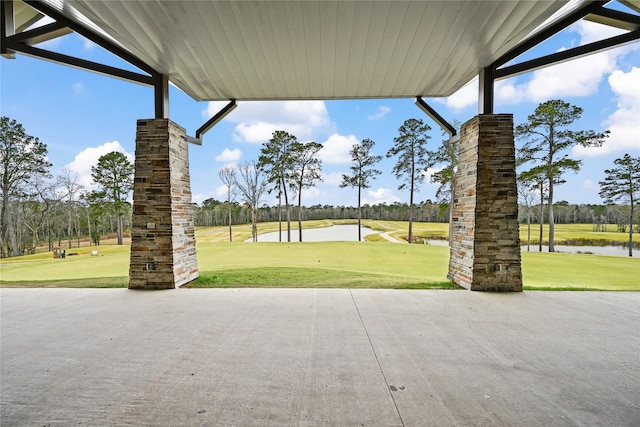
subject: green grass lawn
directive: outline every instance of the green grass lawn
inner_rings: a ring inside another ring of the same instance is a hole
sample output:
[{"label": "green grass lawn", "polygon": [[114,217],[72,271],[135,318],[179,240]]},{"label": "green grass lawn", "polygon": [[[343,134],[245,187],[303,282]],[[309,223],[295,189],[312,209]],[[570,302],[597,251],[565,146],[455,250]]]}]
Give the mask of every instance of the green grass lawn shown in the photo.
[{"label": "green grass lawn", "polygon": [[[238,239],[233,243],[220,243],[229,237],[226,227],[198,228],[197,233],[199,270],[201,277],[190,286],[199,287],[264,286],[271,287],[337,287],[412,288],[451,287],[446,279],[449,251],[447,247],[424,245],[393,244],[385,241],[375,242],[241,243],[250,235],[249,226],[233,227]],[[0,260],[0,286],[126,287],[129,261],[129,246],[104,245],[97,247],[74,249],[78,254],[64,259],[53,259],[51,253],[39,254]],[[640,258],[522,252],[524,289],[557,289],[640,290]],[[385,230],[397,230],[401,223],[378,221],[375,228]],[[446,231],[446,224],[424,224],[420,229]],[[277,230],[277,223],[269,223],[261,232]],[[323,220],[311,223],[316,226],[328,225]],[[91,250],[98,250],[98,256],[91,256]]]},{"label": "green grass lawn", "polygon": [[539,289],[549,288],[553,289],[574,288],[579,288],[605,290],[613,290],[636,291],[640,290],[640,259],[635,258],[576,254],[522,252],[523,282],[525,289]]}]

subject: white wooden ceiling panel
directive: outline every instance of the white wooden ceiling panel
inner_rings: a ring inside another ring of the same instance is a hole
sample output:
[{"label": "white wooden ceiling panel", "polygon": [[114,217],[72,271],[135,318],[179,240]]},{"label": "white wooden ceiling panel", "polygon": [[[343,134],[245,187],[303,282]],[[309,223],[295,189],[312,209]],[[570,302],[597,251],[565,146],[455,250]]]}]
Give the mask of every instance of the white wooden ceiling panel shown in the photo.
[{"label": "white wooden ceiling panel", "polygon": [[171,1],[65,0],[62,6],[55,0],[45,0],[74,20],[79,14],[159,72],[167,74],[171,81],[196,100],[333,99],[385,97],[448,96],[477,75],[478,69],[488,65],[520,42],[566,3],[561,0],[493,0],[354,1]]}]

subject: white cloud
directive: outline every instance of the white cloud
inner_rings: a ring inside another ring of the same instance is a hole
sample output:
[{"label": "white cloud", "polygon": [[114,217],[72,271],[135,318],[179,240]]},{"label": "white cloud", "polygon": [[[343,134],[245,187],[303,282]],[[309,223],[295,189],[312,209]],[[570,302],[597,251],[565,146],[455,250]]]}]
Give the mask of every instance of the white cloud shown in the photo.
[{"label": "white cloud", "polygon": [[517,104],[526,99],[526,91],[522,89],[521,85],[514,85],[515,79],[508,79],[495,82],[495,94],[494,94],[496,103],[499,103],[503,105],[513,104]]},{"label": "white cloud", "polygon": [[477,76],[456,92],[445,99],[446,106],[455,111],[460,111],[469,106],[477,104],[478,100],[478,90],[479,92],[478,83],[479,80]]},{"label": "white cloud", "polygon": [[196,193],[198,194],[192,194],[192,202],[195,203],[200,204],[205,200],[206,196],[201,193]]},{"label": "white cloud", "polygon": [[572,29],[580,35],[580,45],[582,45],[598,41],[625,33],[626,31],[615,27],[596,23],[589,21],[583,20],[577,22]]},{"label": "white cloud", "polygon": [[640,68],[634,67],[627,73],[620,70],[614,71],[609,77],[608,82],[617,99],[617,110],[606,118],[601,124],[612,132],[609,137],[604,143],[602,147],[592,148],[585,148],[580,146],[574,147],[572,154],[580,156],[592,157],[632,150],[640,150]]},{"label": "white cloud", "polygon": [[227,196],[227,186],[223,184],[221,184],[214,189],[213,193],[214,197],[218,200],[226,200]]},{"label": "white cloud", "polygon": [[323,174],[323,182],[338,187],[342,182],[342,173],[334,172],[331,173]]},{"label": "white cloud", "polygon": [[[434,173],[438,172],[445,168],[445,165],[442,165],[438,167],[433,167],[427,168],[427,170],[421,172],[422,175],[425,176],[425,181],[427,184],[431,184],[431,179]],[[437,185],[439,184],[435,184],[433,185]]]},{"label": "white cloud", "polygon": [[80,82],[73,84],[73,89],[76,94],[81,94],[84,90],[84,84]]},{"label": "white cloud", "polygon": [[[605,76],[616,69],[618,58],[638,47],[632,45],[628,45],[609,50],[561,63],[534,71],[527,83],[515,84],[515,78],[504,80],[496,84],[496,102],[505,105],[514,104],[524,101],[543,102],[550,99],[572,96],[586,97],[597,93],[599,84]],[[579,45],[583,45],[620,34],[625,31],[611,27],[587,21],[581,21],[568,29],[579,34]],[[558,50],[562,51],[574,46],[570,45]]]},{"label": "white cloud", "polygon": [[[327,195],[322,192],[316,187],[309,188],[304,188],[302,191],[302,202],[303,206],[309,206],[315,204],[314,202],[325,197]],[[297,198],[296,201],[297,204]]]},{"label": "white cloud", "polygon": [[376,113],[367,116],[368,120],[379,120],[385,117],[391,110],[392,109],[386,106],[379,106],[378,109]]},{"label": "white cloud", "polygon": [[107,142],[97,147],[91,147],[87,148],[76,155],[74,161],[66,165],[70,170],[72,172],[77,174],[78,178],[78,183],[82,185],[89,190],[95,188],[92,184],[91,171],[91,167],[97,165],[99,157],[114,151],[124,153],[129,161],[134,162],[134,155],[125,151],[124,147],[117,141],[113,141],[111,142]]},{"label": "white cloud", "polygon": [[215,156],[215,161],[222,162],[226,164],[235,164],[242,156],[242,151],[236,148],[232,150],[225,148],[221,153]]},{"label": "white cloud", "polygon": [[600,82],[604,76],[615,68],[616,51],[607,51],[566,62],[535,71],[530,81],[522,88],[525,92],[524,97],[536,102],[543,102],[547,100],[560,97],[575,96],[585,97],[596,93]]},{"label": "white cloud", "polygon": [[599,190],[599,184],[589,179],[585,179],[582,185],[582,188],[588,190]]},{"label": "white cloud", "polygon": [[362,205],[367,204],[371,205],[383,203],[390,204],[401,201],[398,197],[393,194],[393,190],[381,187],[375,190],[367,190],[367,195],[362,198]]},{"label": "white cloud", "polygon": [[[308,140],[315,137],[320,133],[328,134],[335,127],[329,118],[328,112],[323,101],[257,101],[255,102],[240,102],[238,106],[225,120],[237,124],[233,136],[237,142],[262,143],[268,141],[275,130],[284,130],[294,135],[300,140]],[[211,117],[227,104],[223,102],[210,102],[203,113],[204,117]]]},{"label": "white cloud", "polygon": [[349,152],[358,141],[358,139],[353,135],[344,136],[336,133],[329,137],[327,141],[323,143],[323,148],[319,151],[318,155],[322,160],[323,162],[330,163],[347,163],[351,161],[351,156]]}]

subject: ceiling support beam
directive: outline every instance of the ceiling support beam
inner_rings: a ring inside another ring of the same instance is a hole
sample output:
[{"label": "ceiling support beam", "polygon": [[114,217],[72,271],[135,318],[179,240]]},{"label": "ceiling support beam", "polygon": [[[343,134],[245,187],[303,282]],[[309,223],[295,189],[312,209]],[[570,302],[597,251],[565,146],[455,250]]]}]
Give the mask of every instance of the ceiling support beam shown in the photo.
[{"label": "ceiling support beam", "polygon": [[[596,1],[579,8],[505,54],[490,65],[481,69],[479,73],[479,114],[494,114],[494,88],[496,80],[503,79],[595,53],[640,40],[640,17],[627,13],[604,8],[608,1]],[[582,19],[627,30],[630,32],[602,40],[505,67],[504,65],[573,24]]]},{"label": "ceiling support beam", "polygon": [[153,77],[155,117],[156,119],[163,118],[169,118],[169,79],[167,75],[154,72]]},{"label": "ceiling support beam", "polygon": [[423,97],[417,96],[415,101],[416,105],[432,119],[446,132],[452,137],[457,134],[457,130],[449,123],[445,119],[423,100]]},{"label": "ceiling support beam", "polygon": [[188,142],[198,145],[202,145],[202,136],[223,119],[237,107],[236,99],[233,99],[224,107],[210,119],[197,129],[194,137],[187,136]]},{"label": "ceiling support beam", "polygon": [[56,22],[41,26],[31,30],[21,32],[7,37],[10,41],[15,42],[23,43],[30,46],[63,36],[72,33],[73,31],[61,23]]},{"label": "ceiling support beam", "polygon": [[505,64],[550,38],[567,27],[583,18],[590,13],[597,13],[607,1],[599,1],[588,5],[573,12],[549,27],[517,46],[497,60],[492,65],[497,68]]},{"label": "ceiling support beam", "polygon": [[[40,13],[50,13],[55,16],[47,15],[57,21],[31,30],[19,32],[15,31],[13,0],[2,1],[0,10],[2,14],[1,21],[2,25],[0,37],[2,44],[1,55],[8,58],[14,58],[16,52],[40,59],[89,71],[131,82],[148,86],[154,86],[154,77],[126,70],[31,46],[32,45],[56,38],[70,33],[74,31],[71,27],[76,25],[45,5],[30,1],[26,2],[32,7],[37,6],[44,10],[36,9]],[[156,72],[150,67],[138,60],[130,61],[132,56],[128,53],[121,58],[142,69],[139,65],[144,64],[144,70],[152,75]],[[99,45],[119,56],[125,52],[116,46],[111,46],[113,50],[104,46],[112,44],[102,39]],[[88,39],[98,41],[98,36],[94,35]]]},{"label": "ceiling support beam", "polygon": [[635,41],[640,39],[640,29],[599,41],[580,46],[552,54],[506,67],[495,70],[495,79],[501,79],[514,76],[548,66],[585,56]]},{"label": "ceiling support beam", "polygon": [[493,65],[480,69],[479,76],[478,114],[494,114],[494,97],[495,75],[496,70]]},{"label": "ceiling support beam", "polygon": [[597,13],[585,15],[584,19],[593,22],[622,29],[624,30],[631,31],[637,30],[640,26],[640,16],[635,15],[611,9],[601,8]]},{"label": "ceiling support beam", "polygon": [[31,0],[24,0],[24,2],[33,8],[86,38],[143,71],[153,75],[156,71],[144,62],[132,54],[101,35],[91,31],[67,18],[56,10],[43,3]]},{"label": "ceiling support beam", "polygon": [[640,13],[640,6],[632,1],[626,0],[619,0],[619,2],[623,4],[633,10],[639,13]]},{"label": "ceiling support beam", "polygon": [[2,1],[0,5],[0,39],[0,55],[11,60],[15,58],[15,54],[7,48],[6,38],[15,35],[15,18],[13,0],[9,0],[7,1]]},{"label": "ceiling support beam", "polygon": [[[0,18],[1,28],[0,34],[1,46],[0,55],[9,58],[13,58],[15,52],[61,64],[85,70],[154,88],[154,109],[156,118],[169,118],[169,77],[159,73],[140,59],[110,40],[101,35],[78,24],[61,14],[58,10],[38,1],[22,0],[38,12],[38,19],[43,16],[51,17],[55,22],[38,27],[31,30],[24,28],[20,31],[16,32],[13,0],[2,0],[0,8]],[[106,65],[35,47],[33,45],[71,33],[75,32],[95,43],[106,50],[144,72],[148,75]]]},{"label": "ceiling support beam", "polygon": [[153,82],[152,77],[122,69],[101,64],[54,52],[49,51],[24,44],[5,39],[7,48],[13,52],[19,52],[25,55],[72,67],[89,71],[123,80],[148,86],[153,86]]}]

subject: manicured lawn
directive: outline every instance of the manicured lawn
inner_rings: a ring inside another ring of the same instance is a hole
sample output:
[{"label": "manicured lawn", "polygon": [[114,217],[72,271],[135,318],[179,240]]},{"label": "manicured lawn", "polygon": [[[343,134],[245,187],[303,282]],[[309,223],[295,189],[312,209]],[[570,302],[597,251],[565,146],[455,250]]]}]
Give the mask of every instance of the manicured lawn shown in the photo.
[{"label": "manicured lawn", "polygon": [[550,288],[554,289],[571,288],[588,288],[602,290],[617,290],[636,291],[640,290],[640,259],[636,258],[577,254],[522,252],[523,272],[523,281],[525,288]]},{"label": "manicured lawn", "polygon": [[[447,275],[449,248],[440,246],[395,244],[384,241],[376,242],[242,243],[251,233],[247,225],[234,227],[234,243],[221,243],[228,239],[228,229],[224,227],[197,228],[198,260],[201,277],[192,286],[206,287],[257,286],[286,287],[332,287],[415,288],[448,287]],[[51,253],[39,254],[0,260],[0,286],[126,287],[129,261],[129,246],[104,245],[70,250],[66,259],[53,259]],[[525,289],[551,289],[640,290],[640,258],[523,252],[523,273]],[[419,224],[416,228],[422,232],[447,232],[446,224]],[[404,224],[385,221],[375,221],[374,228],[381,230],[397,230]],[[277,231],[277,223],[261,224],[260,232]],[[305,226],[328,226],[330,221],[305,222]],[[91,250],[98,250],[98,256],[91,256]],[[78,255],[68,256],[75,251]]]},{"label": "manicured lawn", "polygon": [[[592,224],[555,224],[555,244],[562,244],[563,241],[571,245],[579,245],[600,246],[609,244],[611,242],[628,243],[628,233],[616,232],[616,225],[606,225],[607,232],[594,232]],[[538,244],[539,224],[531,224],[531,244]],[[520,224],[520,238],[523,245],[526,245],[527,233],[527,224]],[[547,223],[543,227],[543,244],[547,243],[549,229]],[[633,238],[634,244],[637,244],[639,237],[635,232]]]}]

